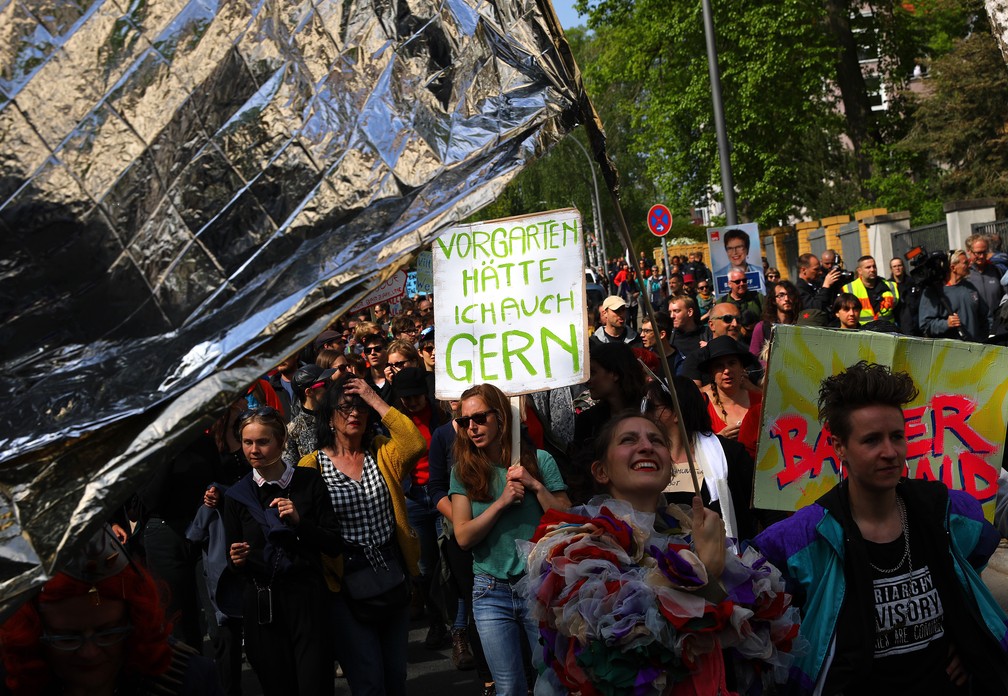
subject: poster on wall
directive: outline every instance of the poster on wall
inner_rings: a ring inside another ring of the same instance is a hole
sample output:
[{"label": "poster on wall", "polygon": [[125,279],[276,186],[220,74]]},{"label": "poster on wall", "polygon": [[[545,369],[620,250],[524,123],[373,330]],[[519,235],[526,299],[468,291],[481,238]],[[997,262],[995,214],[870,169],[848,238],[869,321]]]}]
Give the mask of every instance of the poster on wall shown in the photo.
[{"label": "poster on wall", "polygon": [[918,398],[904,408],[907,445],[907,472],[908,477],[943,481],[948,488],[967,491],[981,502],[988,520],[992,519],[1008,418],[1008,384],[999,379],[977,379],[978,375],[1001,375],[1008,360],[1008,348],[943,339],[931,340],[886,334],[778,325],[773,332],[757,458],[754,505],[758,508],[792,511],[814,502],[839,481],[843,471],[831,444],[829,433],[817,420],[817,403],[820,381],[863,359],[910,374],[920,391]]},{"label": "poster on wall", "polygon": [[578,384],[588,380],[585,282],[583,229],[577,209],[564,209],[511,218],[472,223],[451,228],[432,244],[435,307],[436,397],[444,399],[455,398],[474,384],[492,383],[509,396]]},{"label": "poster on wall", "polygon": [[710,264],[713,271],[716,296],[720,296],[729,292],[729,272],[735,270],[745,274],[748,289],[765,294],[766,290],[762,264],[762,247],[757,223],[745,223],[731,226],[707,228]]}]

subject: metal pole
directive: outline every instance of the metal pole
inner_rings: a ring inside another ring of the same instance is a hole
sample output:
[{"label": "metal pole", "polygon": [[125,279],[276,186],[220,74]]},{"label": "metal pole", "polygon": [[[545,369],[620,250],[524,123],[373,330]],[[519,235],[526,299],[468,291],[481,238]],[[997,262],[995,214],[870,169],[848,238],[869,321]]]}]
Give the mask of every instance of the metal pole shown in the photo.
[{"label": "metal pole", "polygon": [[[603,257],[602,270],[605,275],[608,264],[608,255],[605,242],[604,229],[600,222],[601,210],[601,206],[594,164],[587,150],[576,137],[570,134],[569,139],[573,141],[581,150],[588,161],[592,177],[594,192],[594,206],[595,210],[593,216],[594,229],[596,237],[601,247]],[[606,277],[606,285],[608,290],[609,279]]]},{"label": "metal pole", "polygon": [[708,61],[709,77],[711,88],[714,117],[718,148],[725,210],[728,225],[738,224],[735,201],[734,184],[730,159],[730,149],[725,124],[714,25],[710,0],[702,0],[703,19]]},{"label": "metal pole", "polygon": [[664,272],[666,283],[666,292],[668,297],[671,298],[670,277],[671,270],[668,252],[667,235],[662,237],[662,248],[663,254]]}]

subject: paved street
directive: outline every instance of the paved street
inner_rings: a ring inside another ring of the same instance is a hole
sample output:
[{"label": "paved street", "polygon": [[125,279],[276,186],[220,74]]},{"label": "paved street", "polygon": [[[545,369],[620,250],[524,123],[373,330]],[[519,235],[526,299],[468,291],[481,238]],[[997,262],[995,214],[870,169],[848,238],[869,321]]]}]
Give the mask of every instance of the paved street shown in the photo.
[{"label": "paved street", "polygon": [[[430,695],[449,696],[478,696],[482,690],[475,671],[462,672],[455,670],[450,658],[451,652],[450,648],[434,651],[425,648],[423,642],[427,629],[418,622],[413,622],[410,633],[408,663],[408,691],[411,696],[426,696]],[[259,696],[262,692],[254,674],[246,663],[243,670],[243,692],[245,696]],[[345,679],[336,679],[336,696],[349,696],[350,690]]]}]

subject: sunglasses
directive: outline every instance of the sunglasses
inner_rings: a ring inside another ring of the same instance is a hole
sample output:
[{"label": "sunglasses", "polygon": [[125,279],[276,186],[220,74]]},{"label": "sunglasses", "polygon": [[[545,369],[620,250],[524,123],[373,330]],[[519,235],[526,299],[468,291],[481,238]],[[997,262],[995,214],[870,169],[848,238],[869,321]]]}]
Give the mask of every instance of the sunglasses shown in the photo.
[{"label": "sunglasses", "polygon": [[378,353],[384,351],[384,346],[379,344],[367,346],[363,349],[365,353]]},{"label": "sunglasses", "polygon": [[354,398],[354,399],[340,402],[336,408],[339,413],[345,416],[350,416],[353,412],[364,413],[368,407],[362,399]]},{"label": "sunglasses", "polygon": [[729,280],[730,285],[731,284],[747,284],[747,279],[741,279],[739,280]]},{"label": "sunglasses", "polygon": [[434,345],[432,344],[427,344],[429,345],[425,345],[420,349],[421,351],[422,352],[429,353],[433,353],[435,349]]},{"label": "sunglasses", "polygon": [[698,285],[696,286],[698,291],[705,291],[707,290],[711,287],[707,285]]},{"label": "sunglasses", "polygon": [[258,408],[245,410],[239,416],[239,421],[244,421],[256,416],[261,417],[269,417],[274,416],[281,417],[279,412],[271,406],[263,406]]},{"label": "sunglasses", "polygon": [[456,424],[461,428],[467,430],[470,426],[470,422],[473,422],[479,426],[486,425],[489,416],[495,414],[495,410],[488,410],[486,411],[479,412],[469,415],[471,416],[464,416],[454,419]]},{"label": "sunglasses", "polygon": [[403,360],[401,361],[397,361],[391,362],[393,361],[388,362],[388,365],[392,367],[395,370],[401,370],[406,367],[409,366],[410,362],[409,360]]},{"label": "sunglasses", "polygon": [[734,323],[739,321],[739,317],[736,315],[722,315],[720,316],[712,317],[712,319],[722,321],[728,324]]}]

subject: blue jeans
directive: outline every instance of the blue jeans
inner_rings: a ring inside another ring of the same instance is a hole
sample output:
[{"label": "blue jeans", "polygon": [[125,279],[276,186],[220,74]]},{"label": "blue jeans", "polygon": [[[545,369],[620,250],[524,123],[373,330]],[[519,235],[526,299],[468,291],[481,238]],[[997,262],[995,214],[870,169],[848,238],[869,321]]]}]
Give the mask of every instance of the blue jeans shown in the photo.
[{"label": "blue jeans", "polygon": [[426,578],[430,578],[439,556],[438,541],[441,532],[440,515],[428,491],[427,486],[412,485],[406,500],[409,523],[417,533],[420,544],[419,570],[421,575]]},{"label": "blue jeans", "polygon": [[541,652],[538,648],[538,628],[528,616],[524,599],[517,594],[510,583],[485,574],[477,574],[474,579],[473,596],[473,614],[483,647],[485,657],[495,683],[496,695],[501,696],[525,696],[528,689],[524,667],[521,641],[527,641],[532,648],[533,662],[537,664],[541,661]]}]

